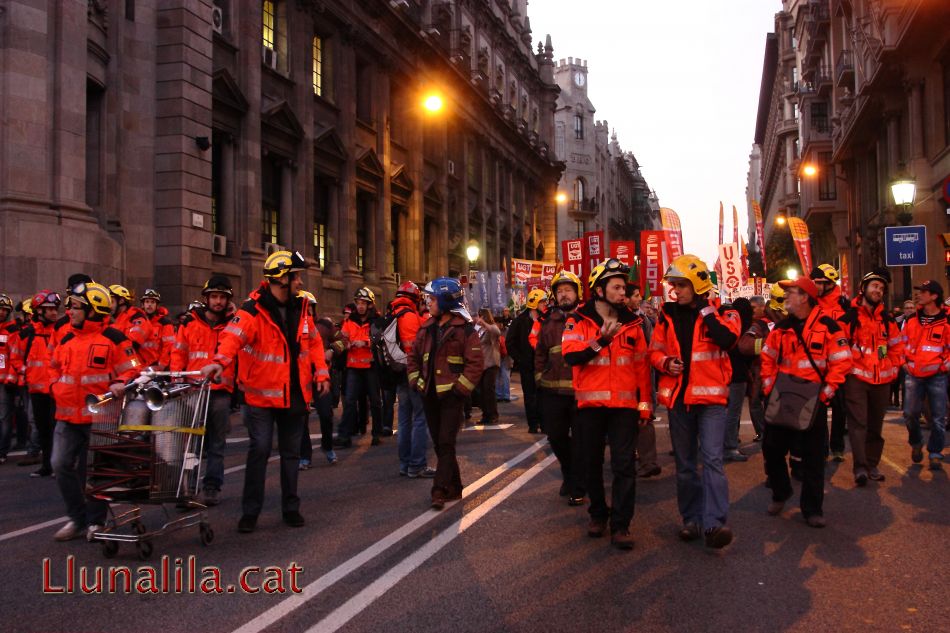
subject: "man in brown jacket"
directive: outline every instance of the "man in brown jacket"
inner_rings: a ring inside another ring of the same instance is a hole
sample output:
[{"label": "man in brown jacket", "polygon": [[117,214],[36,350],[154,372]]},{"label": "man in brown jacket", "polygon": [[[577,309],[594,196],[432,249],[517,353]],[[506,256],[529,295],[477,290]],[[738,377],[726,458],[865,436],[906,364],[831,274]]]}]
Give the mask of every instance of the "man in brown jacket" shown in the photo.
[{"label": "man in brown jacket", "polygon": [[430,317],[422,324],[407,360],[408,380],[411,387],[422,394],[427,423],[437,457],[437,465],[431,493],[431,508],[440,510],[449,502],[461,499],[463,489],[456,454],[456,438],[463,421],[463,411],[465,400],[473,391],[483,372],[483,362],[481,344],[470,316],[462,304],[463,290],[458,280],[446,276],[430,281],[424,291]]},{"label": "man in brown jacket", "polygon": [[583,505],[585,493],[579,434],[576,416],[577,409],[573,384],[573,369],[564,362],[561,351],[562,337],[568,315],[572,313],[577,305],[581,287],[579,278],[570,271],[563,270],[552,280],[551,289],[555,304],[541,319],[541,326],[535,353],[535,378],[539,388],[538,401],[541,417],[541,424],[561,468],[563,480],[560,490],[560,496],[567,496],[569,505],[576,506]]}]

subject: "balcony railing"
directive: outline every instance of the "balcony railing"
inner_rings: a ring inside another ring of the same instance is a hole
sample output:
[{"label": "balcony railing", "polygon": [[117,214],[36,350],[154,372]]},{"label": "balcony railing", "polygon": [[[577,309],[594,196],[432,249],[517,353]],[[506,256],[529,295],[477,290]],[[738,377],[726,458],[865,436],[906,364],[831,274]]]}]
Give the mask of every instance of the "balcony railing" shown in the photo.
[{"label": "balcony railing", "polygon": [[839,54],[836,63],[835,69],[836,85],[841,85],[844,80],[853,79],[854,73],[854,67],[853,54],[851,50],[843,49]]}]

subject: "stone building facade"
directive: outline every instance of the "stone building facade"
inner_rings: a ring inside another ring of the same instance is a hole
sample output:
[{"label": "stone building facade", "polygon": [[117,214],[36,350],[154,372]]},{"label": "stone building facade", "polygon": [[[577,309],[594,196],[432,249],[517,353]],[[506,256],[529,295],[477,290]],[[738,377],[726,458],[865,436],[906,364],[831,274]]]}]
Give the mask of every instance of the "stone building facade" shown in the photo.
[{"label": "stone building facade", "polygon": [[[775,72],[768,124],[763,136],[762,199],[773,213],[783,206],[808,222],[816,260],[840,262],[841,254],[849,257],[852,285],[856,287],[859,274],[884,263],[884,226],[922,224],[928,229],[928,265],[894,272],[894,298],[910,297],[912,282],[945,277],[942,234],[950,230],[942,189],[950,173],[950,34],[934,25],[950,24],[950,3],[918,0],[785,0],[776,20],[777,57],[770,70],[768,47],[764,75]],[[902,178],[914,179],[918,191],[913,206],[897,207],[889,185]],[[776,160],[777,146],[785,146],[785,160]],[[760,100],[760,123],[764,111]]]},{"label": "stone building facade", "polygon": [[555,116],[555,155],[566,165],[558,188],[564,201],[558,203],[557,220],[559,240],[576,239],[586,232],[603,230],[608,244],[610,240],[638,240],[640,230],[655,228],[659,220],[659,204],[655,193],[651,191],[632,152],[625,152],[621,149],[615,132],[611,132],[607,121],[594,120],[595,109],[588,95],[588,61],[577,58],[567,58],[559,61],[555,70],[555,79],[560,89]]},{"label": "stone building facade", "polygon": [[[61,288],[69,273],[84,269],[98,280],[141,288],[155,285],[175,308],[195,297],[211,271],[231,275],[240,294],[256,286],[266,254],[282,246],[299,251],[311,262],[306,286],[316,292],[325,311],[336,311],[363,284],[389,297],[401,279],[421,281],[468,268],[464,247],[472,239],[481,245],[480,267],[499,270],[513,257],[552,258],[556,252],[555,195],[561,167],[552,153],[556,91],[552,43],[533,45],[526,0],[122,0],[96,0],[50,3],[40,0],[0,1],[0,115],[6,123],[0,131],[0,288],[19,295],[46,286]],[[443,107],[431,113],[421,103],[436,95]]]}]

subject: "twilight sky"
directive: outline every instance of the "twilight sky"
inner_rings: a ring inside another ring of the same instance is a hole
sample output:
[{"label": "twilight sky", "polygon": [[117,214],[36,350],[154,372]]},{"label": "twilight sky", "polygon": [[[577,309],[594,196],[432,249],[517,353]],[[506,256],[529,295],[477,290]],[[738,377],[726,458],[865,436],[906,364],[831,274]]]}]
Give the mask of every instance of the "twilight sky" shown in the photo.
[{"label": "twilight sky", "polygon": [[659,197],[660,204],[678,211],[683,225],[685,250],[703,258],[711,267],[717,253],[718,206],[721,199],[726,209],[726,242],[732,238],[731,204],[738,206],[741,232],[746,228],[745,188],[749,154],[753,139],[766,34],[774,29],[774,14],[782,9],[781,0],[731,0],[724,2],[696,0],[529,0],[528,11],[535,43],[551,33],[555,60],[570,57],[588,59],[588,93],[597,111],[594,119],[607,121],[616,132],[622,149],[635,153],[647,181]]}]

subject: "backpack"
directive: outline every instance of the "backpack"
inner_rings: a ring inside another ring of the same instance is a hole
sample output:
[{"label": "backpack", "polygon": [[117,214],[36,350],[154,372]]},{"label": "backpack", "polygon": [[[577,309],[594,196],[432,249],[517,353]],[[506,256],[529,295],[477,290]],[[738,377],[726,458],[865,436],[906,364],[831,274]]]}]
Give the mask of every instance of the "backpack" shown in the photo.
[{"label": "backpack", "polygon": [[398,333],[398,317],[409,312],[408,308],[401,311],[387,314],[386,316],[375,319],[370,326],[370,341],[374,358],[378,366],[385,367],[397,372],[405,372],[407,368],[407,354],[402,348]]}]

